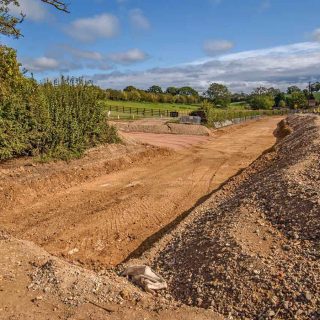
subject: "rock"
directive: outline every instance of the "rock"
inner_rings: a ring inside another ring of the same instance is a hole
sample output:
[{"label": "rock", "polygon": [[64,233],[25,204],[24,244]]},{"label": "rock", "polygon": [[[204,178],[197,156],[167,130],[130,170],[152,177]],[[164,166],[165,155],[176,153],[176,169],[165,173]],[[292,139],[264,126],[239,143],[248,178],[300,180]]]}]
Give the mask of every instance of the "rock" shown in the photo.
[{"label": "rock", "polygon": [[312,300],[312,296],[310,292],[308,291],[307,291],[304,293],[306,300],[311,301]]},{"label": "rock", "polygon": [[126,300],[130,300],[131,296],[131,295],[130,291],[126,288],[125,288],[120,292],[120,296],[124,299]]},{"label": "rock", "polygon": [[32,298],[32,302],[35,302],[43,300],[43,296],[39,295],[41,296],[38,296],[33,299]]},{"label": "rock", "polygon": [[271,317],[275,316],[275,312],[274,311],[270,309],[269,311],[268,309],[267,316],[267,317]]},{"label": "rock", "polygon": [[201,298],[197,298],[196,302],[197,300],[197,305],[200,306],[202,305],[203,301]]},{"label": "rock", "polygon": [[288,245],[286,244],[282,246],[283,250],[288,251],[292,250],[290,249],[292,248]]},{"label": "rock", "polygon": [[75,248],[71,249],[69,252],[68,250],[68,255],[72,255],[80,251],[79,250],[78,248]]}]

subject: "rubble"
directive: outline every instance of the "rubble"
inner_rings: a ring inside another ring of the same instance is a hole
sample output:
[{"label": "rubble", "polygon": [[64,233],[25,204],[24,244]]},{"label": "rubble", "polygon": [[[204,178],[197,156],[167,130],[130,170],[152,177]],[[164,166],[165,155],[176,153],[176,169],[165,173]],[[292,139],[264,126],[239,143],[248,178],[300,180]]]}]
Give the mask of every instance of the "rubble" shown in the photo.
[{"label": "rubble", "polygon": [[320,245],[320,118],[316,116],[291,116],[275,131],[279,138],[278,143],[239,175],[233,178],[210,197],[205,204],[198,208],[171,234],[171,238],[153,259],[152,266],[166,278],[170,294],[177,300],[185,304],[214,310],[232,319],[320,319]]}]

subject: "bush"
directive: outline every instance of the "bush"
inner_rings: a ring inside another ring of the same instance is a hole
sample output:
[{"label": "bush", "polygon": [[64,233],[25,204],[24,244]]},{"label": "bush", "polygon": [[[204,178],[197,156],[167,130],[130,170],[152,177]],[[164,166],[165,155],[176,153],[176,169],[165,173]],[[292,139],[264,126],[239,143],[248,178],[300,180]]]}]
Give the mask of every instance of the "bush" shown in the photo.
[{"label": "bush", "polygon": [[286,102],[284,100],[280,100],[279,105],[280,108],[285,108],[286,106]]},{"label": "bush", "polygon": [[307,106],[308,102],[306,97],[304,93],[296,91],[287,97],[287,103],[290,108],[295,109],[300,108],[304,108]]},{"label": "bush", "polygon": [[115,129],[107,124],[105,119],[104,108],[99,101],[106,96],[104,91],[80,79],[62,79],[54,84],[49,82],[41,85],[34,80],[24,77],[20,70],[16,57],[15,50],[0,45],[0,160],[26,155],[37,155],[44,157],[68,159],[80,156],[86,148],[102,143],[110,143],[119,141]]},{"label": "bush", "polygon": [[268,95],[254,95],[250,98],[249,103],[249,104],[252,108],[253,109],[257,110],[261,109],[270,110],[274,105],[274,100],[272,96]]},{"label": "bush", "polygon": [[104,105],[100,102],[100,89],[93,86],[80,79],[76,79],[76,84],[71,84],[69,79],[62,78],[58,86],[51,83],[47,83],[41,86],[41,90],[45,99],[49,114],[50,123],[47,132],[46,140],[42,147],[41,153],[52,154],[53,157],[64,157],[80,156],[86,148],[103,143],[113,143],[119,140],[117,136],[115,128],[108,125],[106,121]]}]

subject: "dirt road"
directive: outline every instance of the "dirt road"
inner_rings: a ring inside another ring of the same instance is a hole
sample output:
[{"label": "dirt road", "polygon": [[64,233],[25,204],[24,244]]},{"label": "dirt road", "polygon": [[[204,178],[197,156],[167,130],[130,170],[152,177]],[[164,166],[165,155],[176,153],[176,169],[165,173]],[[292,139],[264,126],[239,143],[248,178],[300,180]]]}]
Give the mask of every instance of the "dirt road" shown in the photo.
[{"label": "dirt road", "polygon": [[[185,213],[224,181],[252,162],[265,150],[273,145],[275,141],[272,133],[280,119],[271,117],[217,131],[213,136],[197,142],[197,144],[187,148],[178,148],[172,155],[157,159],[145,165],[139,165],[105,175],[55,194],[50,194],[28,207],[18,207],[1,213],[0,223],[4,228],[18,237],[34,241],[54,255],[64,255],[67,259],[81,262],[88,266],[102,265],[110,267],[120,263],[130,255],[134,255],[166,229],[167,225]],[[152,144],[152,138],[148,134],[146,141]],[[138,139],[144,140],[141,134]]]}]

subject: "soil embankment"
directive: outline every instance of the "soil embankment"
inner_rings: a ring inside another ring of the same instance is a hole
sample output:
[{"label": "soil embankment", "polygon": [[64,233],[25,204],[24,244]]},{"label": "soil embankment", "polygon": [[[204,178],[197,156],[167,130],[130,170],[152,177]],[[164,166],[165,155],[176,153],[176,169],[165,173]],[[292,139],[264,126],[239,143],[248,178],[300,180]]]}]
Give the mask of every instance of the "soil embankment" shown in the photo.
[{"label": "soil embankment", "polygon": [[211,131],[206,127],[202,125],[193,125],[168,122],[165,120],[138,120],[130,122],[113,122],[113,125],[117,127],[120,130],[124,132],[139,132],[159,134],[172,134],[185,135],[206,136],[210,136]]},{"label": "soil embankment", "polygon": [[202,206],[198,207],[172,232],[155,245],[144,257],[169,282],[169,290],[173,298],[188,305],[211,309],[224,315],[239,319],[319,319],[320,315],[320,253],[319,249],[320,231],[320,119],[316,116],[290,116],[275,132],[279,139],[278,143],[239,175],[233,178],[212,195]]},{"label": "soil embankment", "polygon": [[178,218],[186,215],[190,209],[204,200],[206,195],[240,170],[246,167],[275,142],[272,133],[280,119],[271,117],[217,131],[207,140],[188,148],[184,148],[175,152],[164,150],[156,152],[156,147],[148,147],[149,151],[143,150],[138,154],[125,156],[125,162],[114,154],[114,167],[98,152],[96,165],[93,153],[86,159],[77,160],[67,167],[62,164],[13,167],[7,164],[2,166],[3,183],[2,204],[0,218],[1,228],[19,238],[30,240],[41,246],[51,253],[92,268],[116,266],[129,256],[134,256],[167,231],[167,226]]}]

